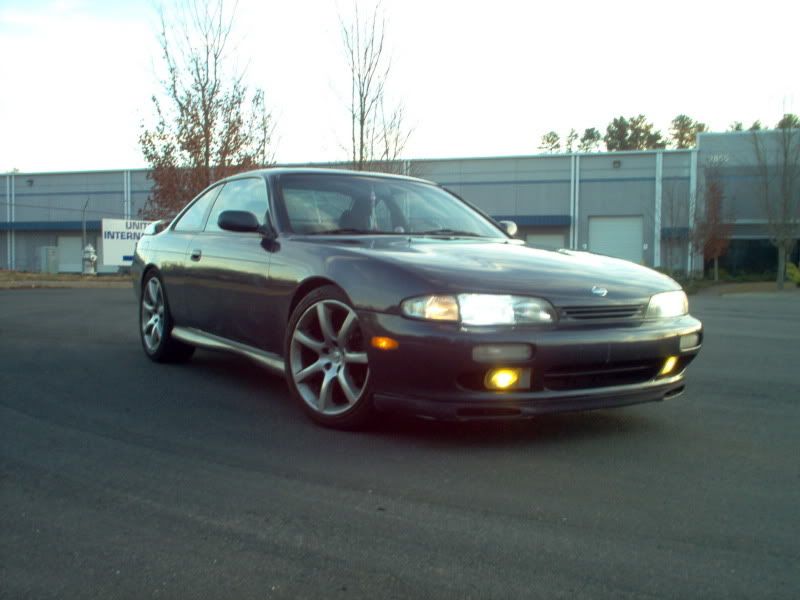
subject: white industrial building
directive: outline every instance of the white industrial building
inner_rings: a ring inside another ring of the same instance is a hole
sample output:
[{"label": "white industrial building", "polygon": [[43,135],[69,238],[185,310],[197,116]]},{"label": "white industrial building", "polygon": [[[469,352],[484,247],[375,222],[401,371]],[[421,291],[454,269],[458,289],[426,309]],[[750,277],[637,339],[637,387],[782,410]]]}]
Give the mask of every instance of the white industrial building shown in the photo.
[{"label": "white industrial building", "polygon": [[[700,134],[696,149],[429,160],[408,160],[410,173],[440,183],[497,218],[514,220],[519,226],[518,236],[532,244],[589,250],[675,271],[702,270],[704,261],[691,248],[690,233],[703,212],[704,167],[712,160],[721,169],[726,211],[733,223],[731,249],[722,263],[732,269],[768,270],[776,265],[774,248],[769,244],[764,207],[758,198],[758,187],[751,133]],[[146,170],[120,170],[59,173],[8,173],[0,181],[0,268],[29,271],[56,270],[60,272],[80,272],[84,223],[87,241],[100,251],[99,272],[115,272],[119,267],[104,265],[99,236],[102,218],[136,219],[153,186]]]}]

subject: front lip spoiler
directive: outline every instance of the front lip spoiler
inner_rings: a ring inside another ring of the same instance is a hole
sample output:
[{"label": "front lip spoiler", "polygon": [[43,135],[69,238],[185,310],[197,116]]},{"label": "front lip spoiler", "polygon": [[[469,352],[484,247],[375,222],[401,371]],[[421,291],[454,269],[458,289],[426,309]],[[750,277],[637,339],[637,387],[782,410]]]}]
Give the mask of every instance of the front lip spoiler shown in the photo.
[{"label": "front lip spoiler", "polygon": [[529,418],[539,415],[613,408],[666,400],[682,395],[685,387],[683,376],[677,376],[657,385],[637,386],[633,389],[628,386],[598,388],[565,394],[549,394],[545,397],[534,398],[531,393],[523,397],[515,397],[511,394],[500,394],[488,401],[483,393],[451,400],[443,400],[378,393],[374,395],[376,409],[385,412],[400,412],[425,418],[454,421],[473,420]]},{"label": "front lip spoiler", "polygon": [[[612,408],[665,400],[678,396],[685,390],[684,372],[665,379],[640,384],[557,392],[500,393],[492,392],[457,392],[451,397],[419,397],[377,392],[372,395],[376,409],[383,412],[400,412],[425,418],[454,421],[530,418],[538,415]],[[207,349],[232,352],[248,358],[277,374],[285,375],[283,360],[277,355],[220,337],[195,328],[175,326],[171,334],[178,340]]]}]

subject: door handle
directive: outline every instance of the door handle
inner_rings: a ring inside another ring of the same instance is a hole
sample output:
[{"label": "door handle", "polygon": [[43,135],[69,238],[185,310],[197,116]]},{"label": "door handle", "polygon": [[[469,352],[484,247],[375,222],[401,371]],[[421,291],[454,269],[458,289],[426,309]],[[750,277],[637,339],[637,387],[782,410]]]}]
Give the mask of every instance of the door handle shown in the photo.
[{"label": "door handle", "polygon": [[195,261],[199,261],[202,255],[202,253],[201,249],[193,249],[190,255],[191,260]]}]

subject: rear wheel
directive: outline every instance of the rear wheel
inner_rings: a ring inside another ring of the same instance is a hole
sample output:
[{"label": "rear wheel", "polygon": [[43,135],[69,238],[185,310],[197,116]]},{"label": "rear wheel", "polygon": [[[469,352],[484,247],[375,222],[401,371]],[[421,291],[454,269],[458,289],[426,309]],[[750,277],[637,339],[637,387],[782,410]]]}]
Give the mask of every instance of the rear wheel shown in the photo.
[{"label": "rear wheel", "polygon": [[323,425],[343,429],[356,429],[364,426],[372,416],[373,410],[366,340],[360,326],[358,316],[343,292],[334,286],[325,286],[314,290],[301,301],[295,309],[290,320],[285,349],[285,363],[287,378],[290,389],[305,411],[315,421]]},{"label": "rear wheel", "polygon": [[188,360],[194,352],[195,348],[171,337],[173,324],[163,283],[157,272],[150,272],[145,278],[140,297],[139,325],[140,337],[144,351],[151,360],[158,362],[177,362]]}]

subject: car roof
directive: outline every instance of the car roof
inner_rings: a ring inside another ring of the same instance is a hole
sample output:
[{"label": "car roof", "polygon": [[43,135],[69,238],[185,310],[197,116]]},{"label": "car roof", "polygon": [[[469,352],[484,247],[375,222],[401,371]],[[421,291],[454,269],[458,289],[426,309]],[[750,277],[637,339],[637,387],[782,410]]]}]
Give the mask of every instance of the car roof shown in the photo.
[{"label": "car roof", "polygon": [[287,174],[312,175],[334,175],[365,176],[407,181],[412,181],[429,184],[434,183],[424,179],[401,175],[370,171],[365,171],[315,167],[269,167],[238,173],[222,179],[214,183],[229,181],[243,177],[258,175],[268,178]]}]

